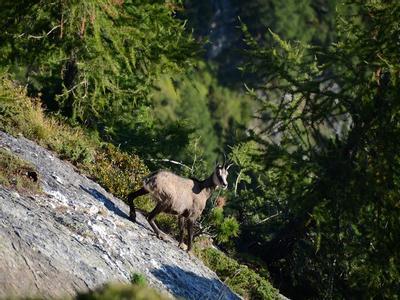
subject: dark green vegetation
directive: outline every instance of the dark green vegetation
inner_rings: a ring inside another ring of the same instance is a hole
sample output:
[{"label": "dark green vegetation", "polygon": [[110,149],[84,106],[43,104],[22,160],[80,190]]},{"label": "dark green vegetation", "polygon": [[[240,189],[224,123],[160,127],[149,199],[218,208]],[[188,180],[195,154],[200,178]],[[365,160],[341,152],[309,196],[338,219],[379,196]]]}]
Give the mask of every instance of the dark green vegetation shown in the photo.
[{"label": "dark green vegetation", "polygon": [[[400,2],[392,0],[343,1],[311,0],[294,1],[262,0],[240,1],[130,1],[126,0],[78,1],[2,1],[0,5],[0,67],[2,74],[0,89],[0,129],[16,134],[20,133],[56,151],[62,157],[70,160],[115,194],[122,197],[137,186],[148,169],[169,168],[187,176],[205,177],[224,149],[236,164],[231,170],[230,189],[222,193],[226,203],[222,208],[214,209],[215,199],[210,202],[199,230],[211,234],[220,247],[259,271],[263,279],[252,273],[240,283],[228,278],[232,288],[249,297],[267,299],[272,291],[264,291],[264,280],[269,276],[284,294],[295,299],[396,298],[400,289],[400,262],[399,145],[400,65],[399,38]],[[213,250],[205,250],[200,256],[223,277],[226,272],[250,272]],[[174,230],[176,221],[164,216],[160,221],[165,230]],[[151,205],[144,197],[140,206],[148,210]],[[21,85],[34,100],[27,99]],[[173,164],[171,160],[182,162],[185,166]],[[260,259],[262,268],[255,267]]]},{"label": "dark green vegetation", "polygon": [[40,176],[32,165],[22,160],[7,150],[0,148],[0,184],[4,186],[9,188],[13,188],[21,192],[32,192],[37,193],[42,192],[38,181]]},{"label": "dark green vegetation", "polygon": [[1,26],[3,30],[1,37],[1,59],[3,63],[9,63],[10,70],[22,81],[28,84],[30,93],[41,96],[48,109],[59,110],[74,121],[80,121],[102,129],[111,134],[115,126],[123,125],[129,116],[131,121],[138,118],[131,112],[146,102],[152,82],[161,74],[186,65],[187,59],[193,52],[194,44],[184,32],[182,22],[171,17],[173,12],[169,6],[161,1],[153,3],[149,1],[113,1],[109,0],[69,1],[6,1],[1,4]]},{"label": "dark green vegetation", "polygon": [[[243,22],[239,35],[245,37],[243,52],[236,53],[233,47],[226,47],[213,60],[217,62],[220,74],[226,79],[229,63],[238,61],[244,70],[239,81],[245,82],[259,105],[256,124],[250,132],[250,137],[233,148],[232,157],[240,167],[238,184],[224,211],[233,211],[240,224],[241,233],[235,248],[238,252],[250,253],[263,259],[267,264],[274,283],[289,297],[310,299],[331,298],[396,298],[400,289],[400,252],[395,245],[400,244],[399,165],[399,87],[400,54],[398,50],[399,34],[400,4],[396,1],[339,1],[336,11],[332,10],[333,1],[242,1],[234,7]],[[190,6],[200,27],[199,34],[206,35],[202,29],[213,16],[205,13],[208,5],[195,3]],[[273,33],[267,32],[262,25],[268,25]],[[236,83],[236,77],[227,83]],[[233,37],[232,45],[238,44]]]},{"label": "dark green vegetation", "polygon": [[145,276],[139,273],[134,273],[132,274],[131,275],[131,280],[130,280],[132,284],[140,285],[144,286],[147,285],[147,280]]}]

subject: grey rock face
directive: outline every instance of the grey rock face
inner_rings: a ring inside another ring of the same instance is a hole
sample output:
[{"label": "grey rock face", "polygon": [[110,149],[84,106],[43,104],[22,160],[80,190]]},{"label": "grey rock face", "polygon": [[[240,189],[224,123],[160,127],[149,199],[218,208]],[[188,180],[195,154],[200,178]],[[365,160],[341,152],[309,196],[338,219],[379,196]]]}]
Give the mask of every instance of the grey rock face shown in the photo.
[{"label": "grey rock face", "polygon": [[28,196],[0,187],[0,298],[7,296],[29,296],[40,295],[46,297],[73,296],[78,291],[84,291],[109,282],[128,282],[131,274],[135,272],[144,274],[152,286],[168,294],[186,299],[240,299],[217,278],[216,274],[203,265],[201,261],[178,248],[175,240],[163,241],[156,238],[143,216],[138,213],[136,225],[128,220],[128,207],[120,200],[108,193],[99,185],[76,172],[72,165],[59,159],[49,151],[24,138],[14,138],[0,131],[0,147],[7,148],[23,159],[34,164],[39,172],[44,195]]}]

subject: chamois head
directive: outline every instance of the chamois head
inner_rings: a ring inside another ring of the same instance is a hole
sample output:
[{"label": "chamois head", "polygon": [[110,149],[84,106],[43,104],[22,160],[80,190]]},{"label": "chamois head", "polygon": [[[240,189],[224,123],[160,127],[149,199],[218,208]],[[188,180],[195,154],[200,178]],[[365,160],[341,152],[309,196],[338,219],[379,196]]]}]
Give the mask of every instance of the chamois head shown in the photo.
[{"label": "chamois head", "polygon": [[219,164],[217,164],[213,173],[213,181],[216,187],[220,186],[224,189],[226,189],[228,186],[227,178],[228,176],[228,169],[233,165],[231,164],[227,166],[225,162],[223,165]]}]

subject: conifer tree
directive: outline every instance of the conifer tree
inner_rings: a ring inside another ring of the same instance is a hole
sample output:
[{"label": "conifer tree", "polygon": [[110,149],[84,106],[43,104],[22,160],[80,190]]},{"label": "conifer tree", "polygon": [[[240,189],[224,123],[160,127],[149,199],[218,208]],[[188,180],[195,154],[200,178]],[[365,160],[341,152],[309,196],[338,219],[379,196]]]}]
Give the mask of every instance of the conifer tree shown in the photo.
[{"label": "conifer tree", "polygon": [[[265,125],[252,135],[262,153],[255,155],[255,164],[264,169],[255,173],[259,185],[250,198],[253,202],[242,203],[242,211],[251,210],[254,219],[246,219],[242,225],[243,243],[247,239],[254,243],[249,248],[268,262],[271,271],[282,278],[282,284],[290,283],[291,287],[286,286],[288,295],[298,298],[395,298],[400,288],[400,253],[397,248],[400,243],[400,192],[400,147],[398,141],[400,137],[400,85],[400,54],[398,50],[399,38],[400,3],[396,1],[357,1],[344,1],[338,8],[341,17],[337,19],[338,41],[327,49],[305,46],[301,43],[287,42],[272,33],[275,43],[274,47],[260,47],[251,36],[247,34],[247,40],[253,60],[247,69],[265,81],[255,94],[264,105],[259,117]],[[278,213],[273,219],[266,218],[274,211]]]},{"label": "conifer tree", "polygon": [[15,0],[3,0],[0,5],[0,65],[11,66],[10,71],[15,73],[20,81],[27,84],[32,94],[41,95],[48,109],[59,110],[70,119],[94,125],[101,119],[106,126],[112,126],[104,120],[117,118],[125,112],[124,117],[129,117],[133,109],[149,103],[148,97],[153,81],[162,73],[179,69],[193,56],[195,46],[189,35],[186,34],[183,22],[174,17],[175,4],[171,1],[123,0],[78,0],[74,1],[56,0],[29,1]]}]

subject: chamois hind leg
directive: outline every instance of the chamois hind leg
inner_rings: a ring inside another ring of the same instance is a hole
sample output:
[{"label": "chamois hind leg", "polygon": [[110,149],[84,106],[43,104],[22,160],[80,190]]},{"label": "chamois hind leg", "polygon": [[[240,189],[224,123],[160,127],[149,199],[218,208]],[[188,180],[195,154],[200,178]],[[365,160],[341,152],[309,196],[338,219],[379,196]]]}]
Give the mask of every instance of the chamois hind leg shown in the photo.
[{"label": "chamois hind leg", "polygon": [[188,240],[187,251],[188,252],[190,251],[192,247],[193,231],[193,226],[194,222],[188,218],[187,221]]},{"label": "chamois hind leg", "polygon": [[184,235],[184,233],[185,217],[183,216],[178,216],[178,220],[179,234],[179,242],[178,246],[180,249],[183,243]]},{"label": "chamois hind leg", "polygon": [[147,217],[147,219],[150,225],[156,234],[157,237],[162,240],[166,238],[166,236],[157,226],[154,221],[154,220],[157,215],[165,210],[165,207],[160,203],[158,203],[155,208],[151,211]]},{"label": "chamois hind leg", "polygon": [[128,197],[128,203],[130,208],[129,219],[133,222],[137,221],[136,220],[136,213],[134,203],[134,199],[138,197],[149,193],[143,186],[142,188],[129,194],[128,193],[127,199]]}]

